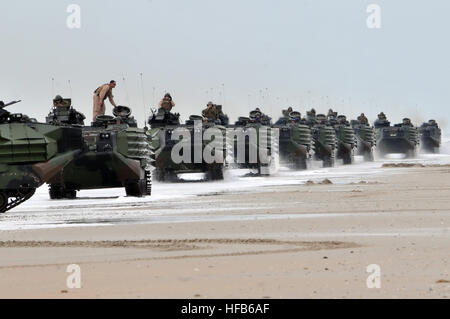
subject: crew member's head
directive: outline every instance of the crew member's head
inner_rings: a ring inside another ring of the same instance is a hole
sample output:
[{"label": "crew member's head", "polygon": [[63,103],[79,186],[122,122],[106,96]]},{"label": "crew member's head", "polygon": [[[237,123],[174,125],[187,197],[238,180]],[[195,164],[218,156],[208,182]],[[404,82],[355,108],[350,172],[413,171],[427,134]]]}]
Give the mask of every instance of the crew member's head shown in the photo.
[{"label": "crew member's head", "polygon": [[172,101],[172,98],[170,93],[166,93],[164,96],[163,100],[168,101]]},{"label": "crew member's head", "polygon": [[111,88],[115,88],[116,86],[116,81],[115,80],[111,80],[109,84],[109,85]]},{"label": "crew member's head", "polygon": [[54,106],[59,107],[63,106],[63,98],[59,95],[58,95],[54,98],[53,103],[54,101]]}]

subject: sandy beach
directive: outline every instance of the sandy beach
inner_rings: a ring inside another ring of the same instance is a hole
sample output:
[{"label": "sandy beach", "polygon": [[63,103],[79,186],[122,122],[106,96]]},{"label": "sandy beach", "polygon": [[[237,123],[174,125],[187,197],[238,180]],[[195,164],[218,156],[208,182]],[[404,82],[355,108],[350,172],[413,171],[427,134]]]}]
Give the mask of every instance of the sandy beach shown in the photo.
[{"label": "sandy beach", "polygon": [[[172,218],[155,222],[123,222],[105,226],[99,221],[68,227],[41,227],[4,230],[0,232],[0,298],[364,298],[450,298],[449,252],[450,242],[450,165],[378,168],[385,173],[361,177],[359,181],[321,183],[322,179],[312,182],[261,187],[255,190],[210,193],[202,196],[174,198],[162,204],[157,202],[137,204],[134,211],[165,211]],[[68,264],[80,265],[82,288],[67,289]],[[380,288],[368,288],[366,282],[369,275],[366,267],[373,264],[380,266]],[[124,215],[133,211],[129,206],[125,212],[119,206],[110,208]],[[186,204],[191,211],[186,214]]]}]

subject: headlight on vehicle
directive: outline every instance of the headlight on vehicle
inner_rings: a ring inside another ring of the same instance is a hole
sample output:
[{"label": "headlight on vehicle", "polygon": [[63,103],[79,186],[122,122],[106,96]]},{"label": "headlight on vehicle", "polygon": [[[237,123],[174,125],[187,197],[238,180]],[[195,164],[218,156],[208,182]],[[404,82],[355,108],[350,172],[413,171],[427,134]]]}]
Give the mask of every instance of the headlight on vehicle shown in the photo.
[{"label": "headlight on vehicle", "polygon": [[111,136],[110,133],[101,133],[100,136],[101,139],[106,139],[104,140],[109,139],[110,139]]}]

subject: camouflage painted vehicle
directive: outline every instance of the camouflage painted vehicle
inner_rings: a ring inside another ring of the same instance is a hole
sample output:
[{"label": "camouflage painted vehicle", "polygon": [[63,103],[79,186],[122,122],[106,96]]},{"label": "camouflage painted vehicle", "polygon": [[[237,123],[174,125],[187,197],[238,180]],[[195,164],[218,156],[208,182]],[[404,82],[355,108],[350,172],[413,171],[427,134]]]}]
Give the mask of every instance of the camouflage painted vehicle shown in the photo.
[{"label": "camouflage painted vehicle", "polygon": [[114,116],[98,116],[95,122],[90,126],[78,128],[83,138],[83,151],[58,174],[49,181],[49,193],[51,199],[60,199],[65,198],[74,199],[78,190],[124,187],[127,196],[141,197],[151,195],[151,153],[150,136],[146,130],[138,128],[129,108],[124,106],[118,106],[113,110]]},{"label": "camouflage painted vehicle", "polygon": [[[233,125],[228,126],[227,132],[228,136],[227,140],[228,142],[229,156],[238,168],[247,169],[256,169],[259,175],[270,175],[271,169],[275,162],[272,137],[271,121],[269,117],[265,116],[258,110],[250,112],[250,117],[239,117],[238,121]],[[264,151],[261,146],[266,149]]]},{"label": "camouflage painted vehicle", "polygon": [[365,161],[374,161],[374,148],[376,144],[374,127],[370,126],[370,124],[366,123],[362,123],[356,120],[352,120],[351,125],[355,133],[357,141],[357,155],[363,156]]},{"label": "camouflage painted vehicle", "polygon": [[6,106],[11,105],[17,102],[6,104],[0,101],[0,213],[3,213],[17,206],[32,197],[36,189],[54,177],[80,153],[83,146],[81,133],[81,129],[51,125],[38,122],[22,114],[12,114],[5,110]]},{"label": "camouflage painted vehicle", "polygon": [[312,112],[307,112],[307,118],[302,122],[310,127],[312,134],[313,143],[314,159],[323,161],[323,167],[334,167],[336,148],[336,132],[334,128],[330,126],[324,114],[318,114],[317,116]]},{"label": "camouflage painted vehicle", "polygon": [[310,152],[312,149],[312,139],[311,130],[309,126],[300,123],[301,117],[301,113],[293,111],[288,114],[283,111],[284,116],[279,119],[272,127],[279,129],[279,146],[280,162],[287,164],[294,164],[296,169],[307,169],[307,161],[310,157]]},{"label": "camouflage painted vehicle", "polygon": [[376,135],[376,140],[377,148],[381,156],[382,155],[393,153],[403,153],[408,157],[414,157],[416,153],[417,148],[420,144],[419,128],[413,126],[411,122],[408,118],[403,119],[402,123],[391,126],[389,121],[384,116],[380,116],[374,123]]},{"label": "camouflage painted vehicle", "polygon": [[422,125],[419,129],[421,140],[421,146],[423,150],[427,152],[434,153],[439,152],[441,141],[441,135],[442,133],[436,121],[432,119],[427,122],[422,124]]},{"label": "camouflage painted vehicle", "polygon": [[[357,140],[353,128],[352,128],[344,115],[338,115],[340,116],[329,116],[328,120],[330,125],[334,127],[336,134],[336,142],[337,140],[336,149],[336,157],[343,160],[343,164],[346,165],[352,164],[354,160],[354,152],[357,146]],[[337,115],[337,113],[333,114]]]},{"label": "camouflage painted vehicle", "polygon": [[[169,112],[163,109],[157,111],[153,111],[148,121],[150,125],[150,131],[154,153],[155,178],[159,181],[179,181],[178,174],[189,173],[206,173],[206,180],[223,180],[224,163],[226,155],[226,128],[222,125],[220,121],[205,121],[202,116],[191,115],[185,124],[181,124],[179,118],[179,114]],[[223,160],[208,162],[203,155],[204,152],[214,153],[213,146],[213,138],[209,139],[204,139],[204,132],[210,128],[215,128],[219,130],[223,138],[220,150],[221,154],[214,154]],[[183,149],[183,152],[190,149],[190,154],[178,163],[173,160],[172,153],[174,147],[179,147]],[[174,133],[184,131],[189,135],[190,139],[180,139],[179,136],[172,138]]]}]

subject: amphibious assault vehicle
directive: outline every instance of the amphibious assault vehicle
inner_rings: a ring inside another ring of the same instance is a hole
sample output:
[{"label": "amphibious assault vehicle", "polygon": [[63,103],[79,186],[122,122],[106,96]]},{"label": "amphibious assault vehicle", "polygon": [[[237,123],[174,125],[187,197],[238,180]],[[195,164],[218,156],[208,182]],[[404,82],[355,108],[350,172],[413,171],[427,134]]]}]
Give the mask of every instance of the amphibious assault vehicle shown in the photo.
[{"label": "amphibious assault vehicle", "polygon": [[278,138],[276,135],[278,129],[271,129],[271,119],[263,114],[258,109],[249,113],[249,117],[239,117],[234,125],[229,125],[227,129],[228,157],[231,166],[244,169],[256,169],[258,175],[270,175],[276,165],[277,160],[276,156],[277,150],[272,147],[277,146]]},{"label": "amphibious assault vehicle", "polygon": [[425,123],[423,123],[419,129],[421,140],[421,146],[423,150],[427,152],[434,153],[438,152],[441,144],[441,135],[442,133],[436,121],[432,119]]},{"label": "amphibious assault vehicle", "polygon": [[336,157],[343,160],[343,164],[346,165],[352,164],[354,160],[354,151],[357,146],[357,140],[353,129],[348,121],[347,122],[346,116],[342,115],[337,116],[337,113],[332,114],[334,115],[328,117],[328,121],[331,126],[334,127],[336,134]]},{"label": "amphibious assault vehicle", "polygon": [[310,127],[312,133],[313,143],[314,159],[323,161],[323,167],[334,167],[336,148],[336,132],[334,128],[330,126],[325,115],[321,114],[315,115],[315,112],[309,111],[307,113],[307,117],[304,123]]},{"label": "amphibious assault vehicle", "polygon": [[[98,116],[95,122],[90,126],[81,127],[68,125],[79,130],[83,140],[82,152],[70,163],[49,181],[50,186],[49,191],[51,200],[65,198],[74,199],[78,190],[124,187],[127,196],[141,197],[151,195],[151,140],[147,130],[138,128],[129,108],[125,106],[119,106],[113,109],[114,116]],[[46,119],[66,125],[56,113],[51,115]]]},{"label": "amphibious assault vehicle", "polygon": [[301,114],[295,111],[291,112],[283,111],[284,116],[279,119],[272,127],[279,129],[279,146],[280,162],[286,164],[294,164],[296,169],[307,169],[307,162],[310,157],[310,152],[312,149],[312,136],[310,127],[304,124],[301,124]]},{"label": "amphibious assault vehicle", "polygon": [[377,148],[381,155],[392,153],[403,153],[408,157],[414,157],[418,146],[420,145],[420,137],[418,128],[412,125],[410,119],[406,118],[403,119],[402,123],[391,126],[389,122],[384,115],[381,115],[374,123],[376,135],[376,140]]},{"label": "amphibious assault vehicle", "polygon": [[374,148],[376,144],[375,136],[375,132],[374,128],[367,123],[362,123],[356,120],[352,120],[351,125],[355,133],[357,141],[357,155],[363,156],[365,161],[374,161]]},{"label": "amphibious assault vehicle", "polygon": [[[221,121],[207,121],[201,116],[191,115],[185,124],[181,124],[179,119],[180,115],[160,108],[158,111],[154,110],[148,120],[154,153],[155,169],[154,173],[155,177],[158,181],[179,181],[178,174],[189,173],[206,173],[207,180],[222,180],[226,153],[226,128],[222,125]],[[208,133],[214,133],[212,136]]]},{"label": "amphibious assault vehicle", "polygon": [[3,213],[17,206],[32,197],[36,189],[53,178],[80,154],[83,145],[83,141],[80,129],[69,127],[62,127],[49,124],[40,123],[22,114],[12,114],[4,108],[21,101],[5,104],[0,101],[0,213]]}]

